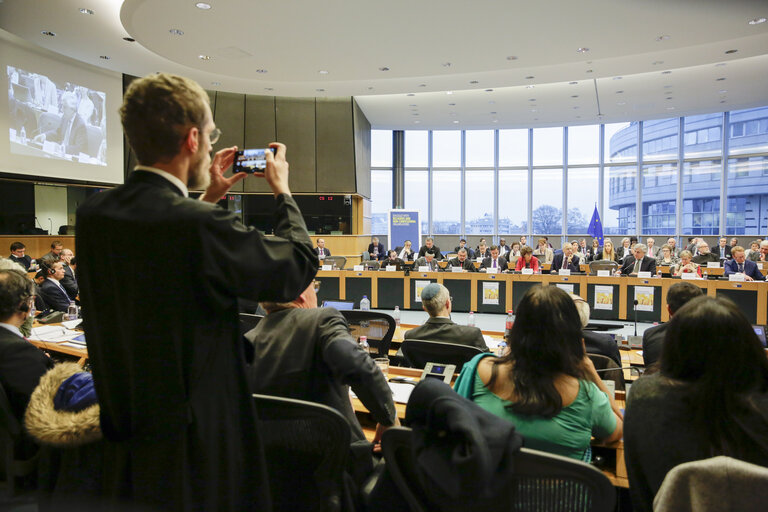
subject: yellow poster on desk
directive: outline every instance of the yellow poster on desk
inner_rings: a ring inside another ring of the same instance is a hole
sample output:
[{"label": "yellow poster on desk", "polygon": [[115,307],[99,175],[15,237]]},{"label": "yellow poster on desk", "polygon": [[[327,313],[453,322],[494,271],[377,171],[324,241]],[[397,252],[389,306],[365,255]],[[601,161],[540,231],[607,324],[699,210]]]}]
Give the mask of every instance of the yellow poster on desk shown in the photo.
[{"label": "yellow poster on desk", "polygon": [[423,289],[431,283],[430,281],[416,280],[414,286],[415,290],[415,294],[414,301],[418,303],[422,302],[421,295]]},{"label": "yellow poster on desk", "polygon": [[482,303],[484,305],[499,305],[499,282],[491,282],[483,281],[482,288],[483,292]]},{"label": "yellow poster on desk", "polygon": [[594,309],[598,310],[613,310],[613,286],[602,286],[598,285],[595,286]]},{"label": "yellow poster on desk", "polygon": [[637,302],[637,311],[643,311],[652,312],[654,307],[654,287],[635,286],[634,291],[634,298]]}]

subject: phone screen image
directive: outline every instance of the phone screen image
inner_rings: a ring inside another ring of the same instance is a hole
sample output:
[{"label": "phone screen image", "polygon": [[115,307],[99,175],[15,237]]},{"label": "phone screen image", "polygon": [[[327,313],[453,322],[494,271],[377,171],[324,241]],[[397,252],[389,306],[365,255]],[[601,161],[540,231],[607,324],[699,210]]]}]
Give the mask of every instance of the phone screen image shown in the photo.
[{"label": "phone screen image", "polygon": [[245,172],[249,173],[262,172],[266,169],[266,152],[272,149],[247,149],[242,151],[238,151],[235,156],[233,167],[233,172]]}]

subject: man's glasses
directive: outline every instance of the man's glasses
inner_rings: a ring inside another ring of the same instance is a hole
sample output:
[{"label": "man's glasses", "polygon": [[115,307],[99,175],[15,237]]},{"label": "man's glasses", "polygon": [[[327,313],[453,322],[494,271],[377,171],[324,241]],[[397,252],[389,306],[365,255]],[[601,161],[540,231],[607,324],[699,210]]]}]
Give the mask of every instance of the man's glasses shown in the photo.
[{"label": "man's glasses", "polygon": [[219,128],[215,128],[211,133],[209,136],[210,143],[213,145],[217,142],[222,134],[222,132]]}]

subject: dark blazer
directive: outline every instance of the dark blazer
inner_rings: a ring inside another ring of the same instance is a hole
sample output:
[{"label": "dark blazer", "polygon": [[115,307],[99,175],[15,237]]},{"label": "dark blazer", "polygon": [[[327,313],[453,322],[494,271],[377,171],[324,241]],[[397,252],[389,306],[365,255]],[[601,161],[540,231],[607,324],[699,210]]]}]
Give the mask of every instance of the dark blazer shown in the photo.
[{"label": "dark blazer", "polygon": [[[70,134],[68,143],[65,148],[66,154],[77,155],[82,152],[88,154],[88,141],[86,124],[82,119],[79,114],[75,113]],[[45,132],[46,140],[56,142],[62,145],[64,134],[65,136],[68,122],[62,121],[55,129]]]},{"label": "dark blazer", "polygon": [[391,391],[383,374],[370,357],[350,335],[347,323],[343,316],[333,308],[308,309],[292,308],[270,313],[244,336],[255,345],[255,361],[246,369],[250,392],[304,400],[324,404],[337,410],[347,419],[352,433],[352,441],[366,440],[364,434],[352,408],[349,398],[349,385],[376,421],[390,427],[395,421],[396,413]]},{"label": "dark blazer", "polygon": [[79,292],[78,285],[73,271],[70,266],[65,264],[63,268],[65,272],[65,275],[60,282],[66,291],[68,296],[71,300],[75,300]]},{"label": "dark blazer", "polygon": [[486,257],[490,257],[490,248],[488,247],[487,246],[484,255],[479,249],[479,247],[478,247],[474,249],[474,257],[476,258],[481,257],[485,258]]},{"label": "dark blazer", "polygon": [[461,267],[465,270],[471,272],[477,272],[477,269],[475,268],[473,260],[467,257],[462,264],[459,260],[458,257],[448,260],[448,267]]},{"label": "dark blazer", "polygon": [[0,327],[0,383],[8,396],[11,407],[16,418],[21,422],[32,392],[38,384],[40,379],[53,365],[53,361],[35,346],[4,327]]},{"label": "dark blazer", "polygon": [[[322,254],[325,256],[331,256],[331,252],[327,248],[323,248],[322,250]],[[317,255],[319,256],[321,253],[321,249],[318,247],[317,246],[314,250]]]},{"label": "dark blazer", "polygon": [[[655,275],[656,272],[656,261],[652,257],[644,256],[640,266],[640,271],[648,271]],[[625,261],[620,270],[623,275],[627,275],[633,272],[636,260],[635,260],[634,256],[628,256]]]},{"label": "dark blazer", "polygon": [[433,244],[432,248],[427,248],[426,245],[422,246],[419,251],[418,256],[420,258],[424,257],[427,252],[432,253],[435,259],[439,261],[443,259],[443,257],[439,247]]},{"label": "dark blazer", "polygon": [[[564,253],[561,252],[554,255],[552,263],[550,268],[557,271],[561,270],[563,265]],[[579,259],[577,255],[573,255],[573,257],[568,267],[572,272],[580,272]]]},{"label": "dark blazer", "polygon": [[[463,247],[467,252],[467,257],[470,258],[474,259],[475,257],[475,251],[469,247],[465,245],[465,247]],[[454,252],[457,253],[462,248],[458,246],[454,248]]]},{"label": "dark blazer", "polygon": [[101,428],[110,450],[104,466],[105,496],[115,498],[124,489],[131,489],[131,500],[162,510],[224,510],[269,509],[269,503],[261,490],[268,486],[251,394],[247,386],[238,315],[238,297],[261,301],[289,301],[305,290],[317,272],[318,260],[295,200],[286,194],[276,197],[275,236],[265,237],[261,232],[241,224],[234,213],[209,203],[183,197],[181,191],[163,177],[143,171],[132,171],[124,185],[90,196],[77,211],[78,276],[83,307],[87,312],[86,335],[101,412]]},{"label": "dark blazer", "polygon": [[[762,281],[766,279],[758,268],[755,262],[747,259],[744,262],[744,273],[756,281]],[[726,277],[734,273],[738,273],[739,264],[735,260],[731,259],[724,263],[724,276]]]},{"label": "dark blazer", "polygon": [[45,279],[40,287],[38,287],[38,292],[47,305],[54,311],[67,312],[70,304],[71,300],[65,291],[64,291],[48,279]]},{"label": "dark blazer", "polygon": [[644,331],[642,339],[643,356],[645,367],[647,368],[656,363],[660,358],[664,341],[669,322],[648,328]]},{"label": "dark blazer", "polygon": [[589,261],[593,261],[600,258],[597,256],[602,254],[602,249],[598,247],[599,248],[595,248],[591,247],[588,250],[587,259],[588,263]]},{"label": "dark blazer", "polygon": [[485,351],[489,351],[485,342],[480,328],[459,325],[447,318],[442,318],[430,317],[423,325],[406,331],[404,337],[405,340],[412,339],[443,342],[473,346]]},{"label": "dark blazer", "polygon": [[619,350],[617,344],[613,338],[605,334],[587,330],[582,330],[582,336],[584,340],[586,351],[588,353],[603,355],[612,359],[621,367],[621,359]]},{"label": "dark blazer", "polygon": [[693,257],[691,261],[697,264],[702,265],[706,267],[707,262],[715,262],[719,263],[720,259],[718,255],[711,252],[705,255],[703,253]]},{"label": "dark blazer", "polygon": [[7,258],[21,265],[24,269],[28,271],[31,265],[32,260],[30,256],[25,254],[23,257],[19,258],[12,254]]},{"label": "dark blazer", "polygon": [[[378,247],[378,253],[376,258],[374,259],[380,260],[385,259],[387,256],[386,252],[384,248],[383,244],[379,243],[377,247]],[[367,251],[369,255],[373,253],[374,253],[374,247],[375,247],[373,243],[370,243]],[[370,259],[373,259],[372,255]]]},{"label": "dark blazer", "polygon": [[[497,259],[497,266],[500,272],[507,270],[507,261],[505,257],[499,256]],[[481,268],[492,268],[492,259],[489,255],[489,257],[484,258],[481,264]]]},{"label": "dark blazer", "polygon": [[[410,253],[407,254],[405,260],[408,261],[413,261],[415,252],[411,249]],[[403,249],[405,247],[401,246],[397,246],[394,250],[397,252],[398,256]]]},{"label": "dark blazer", "polygon": [[727,243],[726,246],[722,249],[724,249],[724,258],[721,254],[719,243],[717,246],[711,249],[711,252],[718,256],[719,259],[730,259],[731,257],[731,248]]},{"label": "dark blazer", "polygon": [[381,268],[385,268],[388,266],[396,265],[398,264],[402,267],[402,266],[404,262],[399,258],[395,258],[395,260],[391,260],[387,258],[381,262]]},{"label": "dark blazer", "polygon": [[[429,265],[424,257],[420,257],[415,261],[414,266],[414,270],[418,270],[418,266],[427,266]],[[442,271],[438,264],[438,260],[435,258],[433,258],[432,263],[432,267],[431,271]]]}]

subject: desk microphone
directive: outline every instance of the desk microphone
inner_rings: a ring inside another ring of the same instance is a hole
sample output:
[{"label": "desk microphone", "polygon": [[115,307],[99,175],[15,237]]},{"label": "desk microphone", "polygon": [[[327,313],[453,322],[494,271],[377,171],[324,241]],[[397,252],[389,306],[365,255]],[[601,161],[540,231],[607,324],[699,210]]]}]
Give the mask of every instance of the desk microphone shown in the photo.
[{"label": "desk microphone", "polygon": [[637,336],[637,311],[638,301],[636,298],[633,303],[634,315],[634,336]]},{"label": "desk microphone", "polygon": [[627,339],[631,349],[642,349],[642,337],[638,336],[637,331],[637,312],[638,300],[635,299],[633,303],[634,313],[634,336],[628,336]]}]

